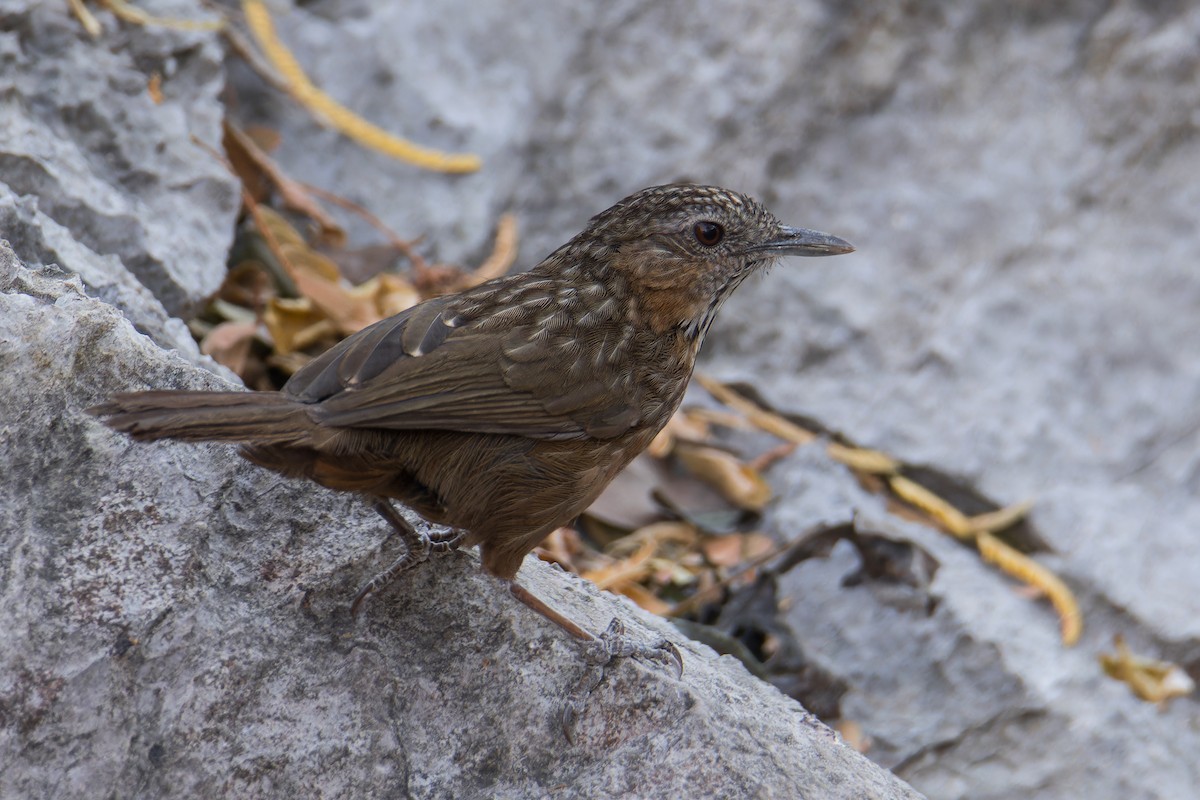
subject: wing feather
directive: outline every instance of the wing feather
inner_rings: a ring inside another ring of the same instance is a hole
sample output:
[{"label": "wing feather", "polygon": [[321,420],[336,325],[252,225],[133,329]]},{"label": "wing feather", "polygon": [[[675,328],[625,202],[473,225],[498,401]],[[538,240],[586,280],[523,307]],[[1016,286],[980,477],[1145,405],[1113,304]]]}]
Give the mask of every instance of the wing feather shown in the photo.
[{"label": "wing feather", "polygon": [[462,314],[463,298],[453,296],[431,300],[360,331],[297,372],[282,391],[313,406],[312,417],[325,426],[409,430],[427,429],[506,434],[549,439],[615,438],[641,421],[639,395],[629,376],[597,359],[573,339],[554,335],[572,322],[565,308],[548,314],[545,302],[520,303],[519,294],[505,308],[503,318],[485,314],[473,320]]}]

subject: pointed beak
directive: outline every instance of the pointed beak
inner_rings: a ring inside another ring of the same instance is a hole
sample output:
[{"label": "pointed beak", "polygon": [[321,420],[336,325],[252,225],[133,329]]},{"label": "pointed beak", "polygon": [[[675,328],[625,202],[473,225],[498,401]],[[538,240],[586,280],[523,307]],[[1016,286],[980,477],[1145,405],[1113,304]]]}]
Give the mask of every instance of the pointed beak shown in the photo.
[{"label": "pointed beak", "polygon": [[841,238],[809,229],[780,226],[777,235],[770,240],[751,247],[750,252],[765,252],[775,256],[829,256],[853,252],[855,248],[850,244]]}]

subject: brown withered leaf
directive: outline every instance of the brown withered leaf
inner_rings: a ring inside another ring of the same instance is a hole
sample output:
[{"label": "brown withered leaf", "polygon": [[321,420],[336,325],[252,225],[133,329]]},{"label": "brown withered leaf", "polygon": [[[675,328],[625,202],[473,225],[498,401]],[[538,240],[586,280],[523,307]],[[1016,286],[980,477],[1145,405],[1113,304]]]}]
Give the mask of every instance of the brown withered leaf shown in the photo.
[{"label": "brown withered leaf", "polygon": [[650,560],[657,550],[659,544],[651,538],[643,541],[637,550],[627,557],[612,560],[604,566],[584,572],[583,576],[601,588],[612,588],[638,581],[648,575],[652,568]]},{"label": "brown withered leaf", "polygon": [[584,547],[577,532],[573,528],[565,527],[551,532],[541,543],[534,552],[541,560],[558,564],[568,571],[579,572],[577,560]]},{"label": "brown withered leaf", "polygon": [[216,295],[217,299],[248,310],[252,313],[263,309],[276,292],[274,281],[268,269],[256,260],[245,260],[231,267]]},{"label": "brown withered leaf", "polygon": [[217,324],[200,343],[201,352],[208,355],[240,376],[245,374],[253,341],[258,329],[258,323],[253,321],[230,321]]},{"label": "brown withered leaf", "polygon": [[772,498],[771,486],[756,469],[723,449],[681,441],[676,444],[673,454],[689,472],[716,490],[728,501],[739,508],[751,511],[761,511]]},{"label": "brown withered leaf", "polygon": [[743,543],[739,534],[729,534],[721,536],[706,536],[701,545],[701,549],[709,563],[718,567],[731,567],[741,563],[743,556]]},{"label": "brown withered leaf", "polygon": [[666,544],[677,544],[689,547],[697,542],[699,534],[695,527],[688,523],[676,521],[664,521],[650,524],[643,527],[631,534],[615,541],[606,548],[607,553],[615,557],[626,556],[639,550],[648,542],[654,543],[654,552],[660,551]]},{"label": "brown withered leaf", "polygon": [[255,139],[226,119],[223,123],[224,148],[234,172],[258,202],[265,201],[273,187],[284,206],[311,219],[317,225],[319,241],[339,247],[345,240],[345,230],[330,216],[304,185],[289,178],[258,144]]}]

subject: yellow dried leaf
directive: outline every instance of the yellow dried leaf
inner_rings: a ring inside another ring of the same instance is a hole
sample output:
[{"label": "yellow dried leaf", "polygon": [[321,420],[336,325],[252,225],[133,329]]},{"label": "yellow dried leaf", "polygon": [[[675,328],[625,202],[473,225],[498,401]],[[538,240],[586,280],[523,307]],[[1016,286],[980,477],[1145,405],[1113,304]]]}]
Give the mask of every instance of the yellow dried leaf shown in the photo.
[{"label": "yellow dried leaf", "polygon": [[859,723],[848,720],[842,720],[836,724],[835,728],[849,746],[858,752],[864,754],[868,752],[872,745],[872,740],[863,730]]},{"label": "yellow dried leaf", "polygon": [[667,543],[674,543],[689,546],[695,543],[698,537],[698,532],[692,524],[680,521],[663,521],[644,526],[635,531],[612,542],[606,549],[607,553],[615,557],[621,557],[642,549],[648,541],[654,545],[652,552],[657,552],[658,548]]},{"label": "yellow dried leaf", "polygon": [[323,313],[314,307],[311,301],[306,298],[294,299],[276,298],[269,299],[263,314],[263,320],[271,335],[277,355],[285,355],[303,349],[317,341],[313,337],[313,327],[324,322],[332,334],[332,325],[327,322]]},{"label": "yellow dried leaf", "polygon": [[739,508],[754,511],[761,511],[770,500],[772,493],[770,486],[760,473],[731,454],[716,448],[690,444],[676,447],[675,455],[689,472],[715,489],[729,502]]},{"label": "yellow dried leaf", "polygon": [[224,19],[210,20],[194,20],[158,17],[150,14],[129,4],[126,0],[102,0],[103,5],[107,6],[113,14],[124,21],[143,26],[151,26],[184,31],[216,31],[224,28],[225,24]]},{"label": "yellow dried leaf", "polygon": [[951,534],[960,538],[969,538],[971,533],[967,517],[960,511],[925,487],[901,475],[894,475],[888,479],[889,485],[898,497],[928,514],[940,523]]},{"label": "yellow dried leaf", "polygon": [[[712,425],[716,425],[736,430],[750,430],[754,427],[745,416],[729,411],[711,408],[696,407],[687,409],[682,412],[687,420],[705,431],[704,437]],[[701,437],[688,437],[692,438],[703,438]]]},{"label": "yellow dried leaf", "polygon": [[377,287],[375,295],[377,308],[381,319],[407,310],[421,301],[421,296],[415,287],[408,281],[398,276],[388,273],[382,273],[371,280],[377,282]]},{"label": "yellow dried leaf", "polygon": [[827,447],[827,452],[831,458],[853,469],[870,474],[885,475],[890,475],[899,471],[901,465],[898,461],[879,451],[870,449],[854,447],[832,442]]},{"label": "yellow dried leaf", "polygon": [[616,560],[603,567],[585,572],[583,576],[601,588],[611,588],[629,582],[636,582],[649,574],[651,567],[649,561],[657,549],[657,543],[652,540],[646,540],[636,552],[626,559]]},{"label": "yellow dried leaf", "polygon": [[807,430],[775,413],[766,410],[717,381],[704,375],[698,373],[694,376],[696,381],[720,402],[744,414],[751,423],[760,429],[787,441],[802,445],[810,442],[817,438],[817,434]]},{"label": "yellow dried leaf", "polygon": [[482,265],[456,282],[454,289],[458,291],[474,287],[488,281],[506,274],[516,260],[518,249],[518,229],[515,214],[505,213],[498,220],[493,251]]},{"label": "yellow dried leaf", "polygon": [[1026,516],[1033,506],[1033,501],[1025,501],[1007,507],[968,518],[968,533],[991,532],[1003,531],[1018,523]]},{"label": "yellow dried leaf", "polygon": [[293,97],[307,108],[324,118],[336,129],[366,146],[408,163],[430,170],[457,173],[477,171],[481,165],[480,157],[469,154],[450,154],[422,147],[392,134],[363,119],[335,101],[311,83],[292,54],[278,37],[266,5],[260,0],[243,0],[242,9],[252,34],[270,62],[284,78]]},{"label": "yellow dried leaf", "polygon": [[97,19],[85,5],[83,0],[68,0],[70,8],[80,22],[87,33],[93,38],[98,38],[103,32],[103,28]]},{"label": "yellow dried leaf", "polygon": [[151,74],[147,83],[147,90],[152,102],[157,105],[161,105],[164,99],[164,95],[162,89],[162,74],[154,70]]},{"label": "yellow dried leaf", "polygon": [[1044,592],[1060,617],[1061,635],[1064,645],[1071,646],[1078,642],[1083,628],[1082,614],[1074,594],[1058,576],[1036,561],[1008,545],[988,532],[981,532],[974,539],[981,555],[986,562],[993,564],[1007,574]]},{"label": "yellow dried leaf", "polygon": [[692,410],[683,411],[681,410],[672,415],[667,424],[656,436],[652,441],[646,452],[656,458],[664,458],[671,452],[677,439],[700,441],[706,440],[710,435],[710,430],[706,421],[695,416]]},{"label": "yellow dried leaf", "polygon": [[1195,683],[1181,667],[1173,663],[1151,659],[1133,654],[1125,643],[1124,637],[1119,634],[1114,637],[1115,654],[1100,654],[1099,659],[1105,673],[1111,677],[1126,683],[1140,699],[1161,705],[1175,697],[1187,696],[1195,690]]}]

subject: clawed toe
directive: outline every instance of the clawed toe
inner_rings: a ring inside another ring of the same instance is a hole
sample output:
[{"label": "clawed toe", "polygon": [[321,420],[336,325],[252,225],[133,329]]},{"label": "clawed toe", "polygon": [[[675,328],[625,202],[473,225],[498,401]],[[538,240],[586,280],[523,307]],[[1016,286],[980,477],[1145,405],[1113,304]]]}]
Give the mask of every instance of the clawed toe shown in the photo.
[{"label": "clawed toe", "polygon": [[367,597],[374,592],[385,587],[405,572],[429,559],[432,554],[444,554],[456,549],[464,540],[466,532],[459,530],[441,530],[428,533],[417,531],[400,516],[386,499],[379,498],[372,506],[389,522],[394,534],[401,538],[406,549],[405,553],[364,585],[357,594],[350,607],[352,617],[358,616]]},{"label": "clawed toe", "polygon": [[602,681],[607,667],[613,660],[632,657],[656,662],[672,670],[677,680],[682,676],[683,664],[682,655],[675,645],[665,639],[650,645],[639,642],[626,635],[623,623],[615,617],[602,634],[585,645],[584,658],[587,665],[585,673],[565,699],[560,721],[568,742],[574,743],[573,729],[591,693]]}]

